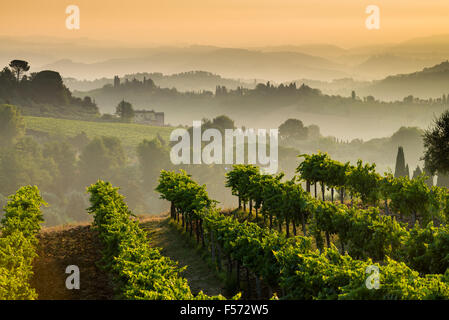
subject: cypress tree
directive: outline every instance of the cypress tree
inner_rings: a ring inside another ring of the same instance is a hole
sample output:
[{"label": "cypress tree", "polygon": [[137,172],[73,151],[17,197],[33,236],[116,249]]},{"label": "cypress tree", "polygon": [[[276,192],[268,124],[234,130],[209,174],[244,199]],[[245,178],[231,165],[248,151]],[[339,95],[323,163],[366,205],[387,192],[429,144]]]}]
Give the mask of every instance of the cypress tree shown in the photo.
[{"label": "cypress tree", "polygon": [[396,162],[394,177],[396,178],[405,176],[407,174],[406,170],[405,159],[403,148],[402,146],[399,146],[397,155]]},{"label": "cypress tree", "polygon": [[419,164],[414,171],[413,174],[412,179],[414,179],[418,177],[422,174],[422,170],[420,169]]},{"label": "cypress tree", "polygon": [[408,178],[410,178],[410,172],[408,164],[407,163],[405,170],[405,175],[404,176]]}]

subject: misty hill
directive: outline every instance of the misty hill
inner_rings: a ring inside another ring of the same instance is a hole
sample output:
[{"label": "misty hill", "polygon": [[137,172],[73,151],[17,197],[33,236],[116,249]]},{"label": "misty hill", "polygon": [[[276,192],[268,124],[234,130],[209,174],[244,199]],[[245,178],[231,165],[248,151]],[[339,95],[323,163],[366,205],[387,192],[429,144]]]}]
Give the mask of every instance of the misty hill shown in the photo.
[{"label": "misty hill", "polygon": [[[432,65],[444,60],[449,56],[449,34],[444,34],[442,35],[435,35],[413,38],[397,43],[381,43],[373,45],[356,46],[346,50],[346,54],[342,55],[338,60],[338,61],[355,65],[360,64],[371,57],[382,56],[395,56],[403,58],[406,60],[427,60]],[[391,74],[397,73],[396,69],[392,69]],[[353,64],[349,59],[352,59]]]},{"label": "misty hill", "polygon": [[325,94],[332,95],[338,95],[346,97],[350,97],[353,90],[358,91],[358,89],[365,87],[371,84],[371,81],[364,81],[356,80],[352,78],[342,78],[340,79],[336,79],[329,81],[324,81],[309,79],[300,79],[295,81],[296,85],[299,86],[303,84],[318,89]]},{"label": "misty hill", "polygon": [[437,34],[439,35],[434,35],[414,38],[407,40],[395,45],[390,46],[390,51],[398,54],[407,53],[411,57],[432,57],[441,59],[449,54],[449,34]]},{"label": "misty hill", "polygon": [[[120,79],[125,80],[132,81],[134,78],[142,82],[144,78],[148,79],[152,79],[156,85],[165,88],[175,88],[181,92],[190,91],[208,90],[211,91],[215,90],[216,86],[225,86],[230,89],[235,89],[238,87],[244,87],[253,88],[255,85],[254,81],[246,82],[232,79],[224,78],[219,75],[203,71],[190,71],[175,74],[167,75],[160,73],[150,73],[144,72],[142,73],[128,74]],[[113,78],[103,78],[92,80],[78,80],[74,78],[65,78],[64,82],[70,90],[87,91],[100,88],[108,84],[113,84]]]},{"label": "misty hill", "polygon": [[349,53],[349,50],[340,47],[335,45],[329,44],[307,44],[303,45],[297,45],[271,46],[261,47],[255,48],[265,52],[297,52],[314,56],[316,56],[330,59],[331,58],[338,57]]},{"label": "misty hill", "polygon": [[432,62],[426,59],[419,59],[406,57],[387,53],[388,54],[382,54],[371,56],[364,62],[354,67],[355,74],[356,73],[367,75],[379,79],[392,75],[392,73],[407,73],[422,69],[427,66],[432,65]]},{"label": "misty hill", "polygon": [[390,76],[382,80],[374,82],[370,85],[360,89],[360,94],[366,95],[370,94],[380,99],[387,100],[396,100],[411,95],[422,98],[441,98],[443,94],[449,94],[449,61],[445,61],[430,68],[425,68],[421,71],[405,74]]},{"label": "misty hill", "polygon": [[360,138],[367,139],[391,134],[401,126],[414,126],[423,127],[428,125],[435,115],[448,108],[448,101],[440,101],[428,100],[412,101],[400,99],[394,102],[383,102],[371,96],[364,96],[357,92],[355,97],[323,94],[320,90],[302,84],[298,86],[294,83],[277,85],[269,83],[258,83],[254,89],[243,88],[231,89],[222,86],[213,91],[191,92],[180,92],[174,88],[161,88],[148,79],[144,83],[135,79],[131,81],[122,81],[119,86],[107,85],[101,88],[86,92],[75,91],[73,95],[81,97],[87,95],[95,99],[102,113],[113,113],[120,101],[124,99],[132,104],[135,109],[146,109],[164,112],[166,123],[173,125],[191,125],[192,121],[219,116],[225,114],[234,119],[237,125],[243,125],[253,128],[276,128],[287,118],[299,118],[306,124],[318,124],[325,135],[331,135],[343,138]]},{"label": "misty hill", "polygon": [[[421,68],[422,71],[394,75],[375,81],[369,81],[357,80],[351,77],[339,78],[327,81],[304,78],[294,81],[298,87],[303,84],[316,88],[326,94],[335,95],[350,96],[354,89],[358,95],[363,96],[373,95],[376,99],[388,101],[400,100],[409,95],[425,99],[430,97],[439,98],[444,94],[449,93],[449,62],[444,62],[429,68],[421,67],[427,64],[426,60],[412,59],[405,60],[398,56],[385,54],[375,56],[358,65],[357,69],[367,73],[382,75],[395,68],[397,69],[410,70],[414,65],[413,70]],[[191,71],[167,75],[160,73],[150,73],[144,72],[125,75],[122,79],[131,81],[135,79],[141,81],[145,78],[152,79],[157,86],[164,88],[176,88],[179,92],[194,91],[214,91],[216,86],[225,86],[229,89],[234,89],[238,87],[253,88],[259,80],[241,80],[225,78],[220,75],[204,71]],[[65,78],[64,82],[71,90],[82,91],[88,91],[103,87],[104,85],[113,83],[113,78],[104,78],[93,80],[78,80],[74,78]],[[289,81],[283,84],[288,86]]]},{"label": "misty hill", "polygon": [[[365,97],[371,95],[379,100],[386,101],[392,101],[401,100],[409,96],[413,96],[412,100],[421,99],[438,99],[449,93],[449,62],[445,61],[434,65],[414,72],[394,75],[378,80],[370,81],[357,80],[353,78],[346,78],[336,79],[329,81],[324,81],[309,79],[299,79],[294,82],[298,85],[305,84],[318,89],[326,94],[335,95],[350,96],[353,90],[361,97]],[[366,70],[374,70],[379,69],[379,74],[387,70],[381,71],[380,65],[396,65],[400,66],[402,58],[392,55],[382,55],[371,59],[359,67]],[[409,69],[410,60],[401,65],[405,69]],[[421,60],[412,60],[417,64],[426,64]]]},{"label": "misty hill", "polygon": [[302,77],[325,80],[347,76],[342,65],[323,58],[296,52],[264,52],[252,50],[227,48],[208,49],[198,50],[198,48],[187,47],[172,49],[158,50],[139,57],[115,59],[111,59],[100,62],[90,63],[83,63],[65,59],[43,66],[46,69],[59,70],[64,77],[72,77],[80,79],[89,78],[94,78],[100,75],[107,77],[112,77],[117,74],[119,75],[144,72],[159,72],[168,74],[185,72],[187,70],[204,70],[227,77],[241,79],[271,79],[275,81],[282,81]]},{"label": "misty hill", "polygon": [[344,48],[324,43],[260,47],[254,48],[225,48],[203,45],[181,46],[133,47],[128,45],[84,38],[74,39],[62,39],[46,37],[1,37],[2,47],[0,54],[0,64],[9,62],[13,57],[29,61],[33,67],[33,71],[49,70],[58,70],[64,78],[90,79],[111,78],[116,74],[120,76],[141,72],[175,74],[193,70],[202,70],[220,75],[225,78],[234,78],[252,82],[255,78],[281,82],[290,81],[294,79],[308,79],[326,81],[350,77],[359,80],[373,80],[400,73],[406,73],[428,67],[447,59],[449,52],[449,34],[412,39],[401,43]]}]

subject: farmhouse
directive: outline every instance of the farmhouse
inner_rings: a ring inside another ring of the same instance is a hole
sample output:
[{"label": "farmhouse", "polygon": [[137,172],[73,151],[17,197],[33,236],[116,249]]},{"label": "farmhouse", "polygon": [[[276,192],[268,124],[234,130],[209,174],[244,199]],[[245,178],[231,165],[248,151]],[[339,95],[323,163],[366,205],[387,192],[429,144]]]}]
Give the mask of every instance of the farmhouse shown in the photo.
[{"label": "farmhouse", "polygon": [[134,113],[134,122],[136,123],[152,125],[159,126],[164,126],[164,112],[156,112],[153,110],[135,110]]}]

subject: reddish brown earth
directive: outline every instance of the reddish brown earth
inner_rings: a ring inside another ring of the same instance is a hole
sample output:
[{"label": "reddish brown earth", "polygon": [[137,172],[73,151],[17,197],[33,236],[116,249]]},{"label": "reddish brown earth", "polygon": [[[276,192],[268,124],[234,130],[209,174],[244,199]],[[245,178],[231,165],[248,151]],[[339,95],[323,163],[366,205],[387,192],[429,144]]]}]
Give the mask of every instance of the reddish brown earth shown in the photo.
[{"label": "reddish brown earth", "polygon": [[[78,226],[59,227],[44,229],[39,235],[38,256],[35,261],[34,266],[34,275],[32,281],[32,286],[37,290],[39,300],[70,300],[113,299],[113,289],[107,275],[97,266],[97,262],[101,259],[100,244],[96,234],[89,225],[76,225]],[[80,273],[80,290],[71,290],[67,289],[65,284],[66,278],[70,275],[65,273],[66,267],[70,265],[75,265],[79,267]]]}]

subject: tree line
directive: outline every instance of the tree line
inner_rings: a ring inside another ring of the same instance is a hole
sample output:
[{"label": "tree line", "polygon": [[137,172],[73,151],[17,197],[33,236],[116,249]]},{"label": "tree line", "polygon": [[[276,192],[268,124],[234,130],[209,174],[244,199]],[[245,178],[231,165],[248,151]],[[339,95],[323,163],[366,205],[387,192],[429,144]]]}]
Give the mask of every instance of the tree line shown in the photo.
[{"label": "tree line", "polygon": [[29,62],[22,60],[12,60],[9,64],[0,71],[0,103],[14,104],[20,107],[22,111],[28,114],[37,115],[62,116],[91,118],[97,116],[99,112],[97,105],[88,95],[83,98],[74,97],[70,91],[64,84],[62,78],[58,72],[49,70],[28,73],[30,69]]}]

